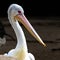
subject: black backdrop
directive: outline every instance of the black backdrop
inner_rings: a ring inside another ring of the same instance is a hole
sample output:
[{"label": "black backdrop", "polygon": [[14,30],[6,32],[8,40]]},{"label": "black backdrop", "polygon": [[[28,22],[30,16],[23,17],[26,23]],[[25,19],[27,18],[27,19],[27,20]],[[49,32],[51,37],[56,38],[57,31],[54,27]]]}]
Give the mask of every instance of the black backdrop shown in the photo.
[{"label": "black backdrop", "polygon": [[0,17],[4,17],[7,16],[7,10],[10,4],[15,3],[16,3],[20,5],[24,8],[25,14],[27,16],[33,16],[31,17],[35,16],[33,17],[38,16],[60,16],[60,8],[57,6],[60,6],[56,4],[59,4],[53,1],[52,3],[52,1],[50,2],[51,1],[47,2],[42,0],[43,1],[37,0],[9,0],[7,1],[0,1]]}]

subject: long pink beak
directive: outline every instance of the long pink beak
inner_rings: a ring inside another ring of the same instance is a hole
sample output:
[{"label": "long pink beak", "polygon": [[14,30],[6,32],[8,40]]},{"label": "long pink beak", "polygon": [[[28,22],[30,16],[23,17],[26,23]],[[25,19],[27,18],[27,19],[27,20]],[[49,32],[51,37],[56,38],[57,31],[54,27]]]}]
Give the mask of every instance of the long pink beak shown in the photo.
[{"label": "long pink beak", "polygon": [[23,24],[24,26],[30,33],[39,43],[46,47],[46,45],[39,36],[35,30],[29,22],[25,16],[26,15],[17,15],[13,18],[16,20],[17,20]]}]

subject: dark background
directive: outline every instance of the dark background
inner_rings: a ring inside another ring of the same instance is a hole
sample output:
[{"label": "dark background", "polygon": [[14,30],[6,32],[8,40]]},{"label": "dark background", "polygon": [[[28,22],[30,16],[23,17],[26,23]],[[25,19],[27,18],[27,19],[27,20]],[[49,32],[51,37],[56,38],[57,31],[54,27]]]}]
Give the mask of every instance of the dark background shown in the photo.
[{"label": "dark background", "polygon": [[[54,0],[55,1],[51,0],[53,1],[49,0],[51,1],[47,0],[49,1],[44,0],[46,1],[42,0],[1,0],[0,3],[0,37],[4,37],[5,36],[5,31],[6,31],[7,34],[10,34],[6,36],[6,43],[4,45],[0,46],[0,53],[2,54],[6,53],[12,49],[16,46],[16,37],[14,31],[9,23],[7,16],[7,10],[10,4],[15,3],[19,4],[20,5],[24,8],[25,12],[25,16],[26,14],[27,18],[31,18],[27,20],[30,20],[31,22],[31,23],[36,30],[39,35],[40,37],[41,35],[42,40],[46,43],[47,47],[47,48],[42,47],[39,43],[38,44],[36,40],[35,42],[35,39],[30,35],[29,34],[25,28],[24,29],[22,25],[21,25],[23,29],[26,36],[27,42],[28,46],[27,44],[28,48],[29,52],[30,52],[35,56],[36,60],[60,60],[60,4],[59,0],[58,2]],[[43,19],[35,19],[36,17],[41,18]],[[30,17],[34,17],[34,19],[30,19],[32,18]],[[3,25],[2,27],[1,20],[3,24]],[[50,17],[55,17],[53,19]],[[5,16],[7,18],[4,18]],[[2,16],[3,18],[1,18]],[[56,18],[57,16],[57,20]],[[5,29],[4,31],[4,27]],[[12,35],[12,39],[11,37]]]},{"label": "dark background", "polygon": [[10,4],[15,3],[19,4],[20,5],[24,8],[25,12],[26,17],[27,16],[38,17],[46,17],[50,16],[54,17],[52,16],[56,17],[60,17],[60,10],[59,3],[58,3],[54,1],[45,1],[41,0],[43,1],[37,0],[9,0],[7,1],[0,1],[0,17],[6,17],[7,15],[7,10]]}]

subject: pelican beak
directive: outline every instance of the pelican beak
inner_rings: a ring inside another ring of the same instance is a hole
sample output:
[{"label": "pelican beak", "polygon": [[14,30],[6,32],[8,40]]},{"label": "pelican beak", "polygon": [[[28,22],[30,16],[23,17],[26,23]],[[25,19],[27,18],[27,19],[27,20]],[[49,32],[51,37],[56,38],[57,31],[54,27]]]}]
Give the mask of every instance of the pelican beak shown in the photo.
[{"label": "pelican beak", "polygon": [[31,34],[39,43],[46,47],[46,45],[39,36],[35,30],[30,23],[25,16],[26,15],[17,15],[13,18],[16,20],[17,20],[24,25],[24,26]]}]

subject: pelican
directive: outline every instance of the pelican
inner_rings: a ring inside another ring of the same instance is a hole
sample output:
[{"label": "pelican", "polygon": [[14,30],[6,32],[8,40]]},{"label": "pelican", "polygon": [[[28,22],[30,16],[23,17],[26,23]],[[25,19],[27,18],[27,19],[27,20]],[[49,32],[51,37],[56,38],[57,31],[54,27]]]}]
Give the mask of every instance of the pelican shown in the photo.
[{"label": "pelican", "polygon": [[28,50],[25,36],[21,27],[19,23],[19,22],[23,24],[23,25],[30,33],[36,40],[44,46],[46,46],[46,45],[39,36],[35,30],[30,23],[26,17],[25,17],[23,8],[19,5],[17,4],[11,4],[8,9],[8,13],[7,11],[8,15],[8,19],[11,25],[15,32],[17,39],[17,44],[15,48],[11,50],[6,54],[3,55],[14,57],[18,60],[35,60],[35,57],[32,55],[34,54],[28,53]]}]

